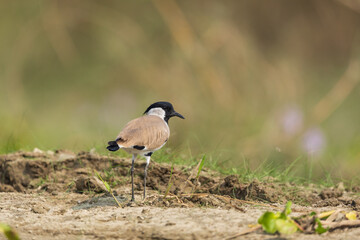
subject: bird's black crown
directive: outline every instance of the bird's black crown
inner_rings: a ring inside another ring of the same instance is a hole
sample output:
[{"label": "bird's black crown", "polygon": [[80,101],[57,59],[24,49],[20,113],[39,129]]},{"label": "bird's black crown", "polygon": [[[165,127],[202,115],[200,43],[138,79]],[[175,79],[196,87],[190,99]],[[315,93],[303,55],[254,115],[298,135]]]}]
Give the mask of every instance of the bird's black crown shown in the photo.
[{"label": "bird's black crown", "polygon": [[157,102],[152,104],[148,107],[144,113],[145,114],[151,110],[151,109],[156,108],[162,108],[165,112],[169,112],[174,111],[174,109],[171,103],[163,101],[159,101],[161,102]]},{"label": "bird's black crown", "polygon": [[164,101],[159,101],[161,102],[156,102],[152,104],[148,107],[144,113],[145,114],[147,114],[151,109],[156,108],[161,108],[165,111],[165,115],[164,120],[167,122],[172,117],[176,116],[181,118],[184,119],[184,117],[180,114],[175,111],[172,104],[168,102]]}]

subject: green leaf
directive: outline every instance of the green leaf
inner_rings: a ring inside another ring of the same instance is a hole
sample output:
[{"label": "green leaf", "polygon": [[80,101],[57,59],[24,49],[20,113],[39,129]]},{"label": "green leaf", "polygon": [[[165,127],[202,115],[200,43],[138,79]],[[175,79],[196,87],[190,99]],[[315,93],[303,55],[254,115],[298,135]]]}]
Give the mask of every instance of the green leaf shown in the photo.
[{"label": "green leaf", "polygon": [[3,233],[7,239],[12,240],[20,240],[19,236],[17,234],[11,227],[6,224],[0,223],[0,233]]},{"label": "green leaf", "polygon": [[286,220],[282,219],[278,219],[275,221],[275,225],[278,232],[284,234],[291,234],[296,232],[298,228],[294,222],[288,219]]},{"label": "green leaf", "polygon": [[108,183],[105,181],[103,179],[99,173],[95,170],[94,170],[97,176],[103,183],[108,191],[109,192],[111,193],[112,192],[110,187]]},{"label": "green leaf", "polygon": [[266,212],[259,218],[258,223],[262,225],[263,229],[268,233],[273,234],[277,232],[284,234],[290,234],[295,233],[298,229],[298,227],[290,217],[288,216],[291,212],[291,208],[292,202],[288,201],[283,211],[274,213],[272,212]]},{"label": "green leaf", "polygon": [[319,234],[325,233],[326,232],[330,229],[329,227],[325,229],[322,225],[320,219],[318,218],[316,218],[315,221],[318,225],[315,229],[315,232]]},{"label": "green leaf", "polygon": [[284,220],[288,219],[288,217],[287,217],[291,212],[291,208],[292,202],[290,201],[288,201],[285,207],[285,208],[281,213],[280,218]]},{"label": "green leaf", "polygon": [[112,196],[120,208],[122,208],[121,204],[118,201],[114,195],[109,184],[105,181],[104,181],[99,173],[95,170],[94,169],[96,176],[97,174],[97,176],[103,183],[108,191]]},{"label": "green leaf", "polygon": [[265,232],[272,234],[276,232],[277,228],[276,230],[275,220],[277,219],[277,216],[272,212],[266,212],[259,218],[258,223],[261,224]]},{"label": "green leaf", "polygon": [[291,212],[291,208],[292,202],[290,201],[288,201],[285,207],[284,212],[287,217]]},{"label": "green leaf", "polygon": [[196,179],[198,179],[201,171],[205,162],[206,155],[205,154],[201,160],[197,174]]},{"label": "green leaf", "polygon": [[312,212],[308,215],[312,216],[315,216],[316,214],[317,213],[313,211],[314,212]]},{"label": "green leaf", "polygon": [[104,181],[100,175],[95,169],[94,171],[95,173],[99,179],[103,182]]},{"label": "green leaf", "polygon": [[111,193],[111,189],[109,185],[106,181],[103,181],[103,182],[105,186],[109,193],[110,191]]}]

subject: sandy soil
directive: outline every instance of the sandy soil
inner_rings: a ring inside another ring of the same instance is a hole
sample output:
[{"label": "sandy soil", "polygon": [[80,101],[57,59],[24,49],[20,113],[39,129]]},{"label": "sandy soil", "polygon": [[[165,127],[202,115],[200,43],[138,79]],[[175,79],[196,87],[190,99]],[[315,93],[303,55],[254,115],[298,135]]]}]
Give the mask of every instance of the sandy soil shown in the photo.
[{"label": "sandy soil", "polygon": [[[235,176],[220,176],[203,170],[198,182],[194,177],[193,171],[183,168],[175,169],[172,178],[171,197],[165,199],[163,195],[170,179],[170,166],[152,163],[149,171],[148,194],[146,201],[141,201],[143,163],[139,160],[136,166],[136,204],[128,205],[130,193],[129,176],[129,160],[106,157],[90,153],[76,154],[62,151],[54,153],[18,153],[0,156],[0,222],[4,222],[14,227],[22,239],[226,239],[249,228],[249,224],[255,224],[262,213],[267,210],[276,211],[283,208],[285,200],[292,198],[297,203],[293,208],[293,215],[299,215],[313,211],[321,212],[333,209],[358,210],[358,199],[342,188],[316,190],[292,191],[291,183],[287,184],[288,191],[283,191],[284,186],[273,183],[239,183]],[[360,229],[343,229],[321,235],[308,235],[297,233],[289,237],[269,235],[260,230],[245,236],[234,238],[241,239],[360,239]],[[93,176],[93,169],[101,171],[116,191],[116,196],[124,208],[117,207],[112,197],[105,193],[102,185]],[[188,192],[196,192],[198,195],[188,196]],[[245,201],[252,201],[248,205]],[[304,202],[308,206],[302,206]],[[108,172],[106,176],[104,169]]]},{"label": "sandy soil", "polygon": [[[193,208],[138,206],[119,208],[115,206],[112,198],[103,196],[102,200],[92,204],[87,204],[89,196],[70,193],[66,193],[55,196],[47,193],[37,194],[9,193],[0,193],[0,222],[6,222],[15,228],[22,239],[155,239],[225,239],[249,228],[248,224],[254,224],[262,213],[266,210],[275,210],[270,208],[255,206],[243,206],[244,212],[234,209],[212,208]],[[295,234],[285,239],[360,239],[360,229],[353,230],[328,233],[320,236],[316,235]],[[276,236],[266,235],[261,230],[244,237],[248,239],[281,239]],[[295,206],[295,214],[312,211],[314,208]],[[234,239],[244,239],[242,236]],[[317,209],[323,211],[328,208]]]}]

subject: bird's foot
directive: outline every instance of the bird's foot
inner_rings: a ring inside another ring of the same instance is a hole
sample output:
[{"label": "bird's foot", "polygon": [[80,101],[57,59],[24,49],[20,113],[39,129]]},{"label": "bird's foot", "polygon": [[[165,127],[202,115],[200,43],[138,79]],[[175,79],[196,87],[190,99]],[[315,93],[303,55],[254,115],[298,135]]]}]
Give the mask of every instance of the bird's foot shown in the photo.
[{"label": "bird's foot", "polygon": [[129,207],[134,207],[138,205],[134,202],[136,201],[131,201],[126,205]]}]

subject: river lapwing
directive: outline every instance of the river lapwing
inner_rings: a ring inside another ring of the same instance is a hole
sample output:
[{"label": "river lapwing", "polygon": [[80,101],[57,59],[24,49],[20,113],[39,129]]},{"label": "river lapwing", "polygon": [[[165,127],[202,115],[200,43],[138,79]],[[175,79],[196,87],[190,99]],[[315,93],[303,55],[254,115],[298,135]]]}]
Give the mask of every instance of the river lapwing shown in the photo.
[{"label": "river lapwing", "polygon": [[129,122],[126,125],[117,137],[115,141],[109,141],[107,148],[110,151],[116,151],[121,148],[132,155],[131,177],[132,187],[132,203],[134,200],[134,162],[138,154],[139,155],[145,157],[146,161],[144,176],[144,190],[143,197],[145,200],[146,194],[146,183],[147,171],[151,156],[153,152],[163,147],[168,140],[170,134],[170,130],[168,124],[168,120],[172,117],[176,116],[183,119],[183,116],[175,111],[171,103],[167,102],[156,102],[149,106],[144,113],[144,115]]}]

